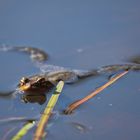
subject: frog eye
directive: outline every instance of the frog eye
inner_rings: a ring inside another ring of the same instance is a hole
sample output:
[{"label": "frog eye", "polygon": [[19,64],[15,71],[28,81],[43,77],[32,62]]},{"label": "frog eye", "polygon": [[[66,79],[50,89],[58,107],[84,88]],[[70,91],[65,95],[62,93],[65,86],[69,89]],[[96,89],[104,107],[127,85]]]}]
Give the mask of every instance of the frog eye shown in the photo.
[{"label": "frog eye", "polygon": [[29,79],[25,77],[23,77],[20,81],[21,83],[25,83],[24,84],[29,82]]}]

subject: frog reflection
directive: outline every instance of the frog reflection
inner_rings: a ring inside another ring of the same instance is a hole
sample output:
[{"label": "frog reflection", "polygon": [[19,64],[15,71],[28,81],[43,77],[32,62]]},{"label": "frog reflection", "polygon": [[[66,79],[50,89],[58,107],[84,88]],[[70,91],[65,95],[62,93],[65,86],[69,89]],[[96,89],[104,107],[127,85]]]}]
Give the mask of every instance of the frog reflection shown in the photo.
[{"label": "frog reflection", "polygon": [[52,89],[54,86],[51,82],[44,80],[46,79],[40,76],[36,76],[32,78],[27,78],[23,77],[20,81],[19,85],[18,86],[21,91],[25,93],[22,94],[22,101],[26,103],[37,103],[41,105],[44,103],[45,103],[45,102],[47,98],[46,99],[46,94],[44,93],[47,93],[52,90]]},{"label": "frog reflection", "polygon": [[46,95],[44,94],[37,94],[33,93],[35,94],[23,94],[21,99],[23,99],[21,100],[25,103],[37,103],[41,105],[45,103],[47,98],[46,99]]}]

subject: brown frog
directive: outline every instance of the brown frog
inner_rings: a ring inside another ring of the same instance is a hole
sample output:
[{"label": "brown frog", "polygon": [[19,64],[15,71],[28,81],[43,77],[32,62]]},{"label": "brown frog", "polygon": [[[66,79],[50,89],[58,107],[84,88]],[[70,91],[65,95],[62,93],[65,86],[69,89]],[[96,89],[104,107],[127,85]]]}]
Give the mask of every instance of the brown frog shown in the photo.
[{"label": "brown frog", "polygon": [[96,71],[94,71],[88,72],[88,71],[84,74],[80,72],[73,71],[67,70],[58,70],[56,71],[52,71],[45,73],[40,74],[31,76],[29,77],[25,77],[21,78],[20,82],[18,86],[20,90],[26,93],[36,93],[34,92],[42,94],[43,93],[47,93],[61,80],[65,81],[66,84],[70,84],[74,83],[80,79],[84,78],[86,74],[86,77],[93,75],[95,76],[97,74]]}]

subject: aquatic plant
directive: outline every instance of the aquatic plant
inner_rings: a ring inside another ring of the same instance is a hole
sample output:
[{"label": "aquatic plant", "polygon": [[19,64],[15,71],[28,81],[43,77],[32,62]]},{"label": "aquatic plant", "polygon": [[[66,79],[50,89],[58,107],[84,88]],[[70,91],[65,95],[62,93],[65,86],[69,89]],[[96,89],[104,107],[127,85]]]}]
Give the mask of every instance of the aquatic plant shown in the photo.
[{"label": "aquatic plant", "polygon": [[34,127],[35,123],[35,121],[30,121],[26,123],[17,133],[12,139],[13,140],[18,140],[22,139],[23,135],[24,137],[28,131],[33,127]]},{"label": "aquatic plant", "polygon": [[34,136],[34,140],[38,140],[42,139],[43,136],[45,131],[46,126],[50,117],[52,113],[52,111],[57,102],[58,99],[60,94],[62,91],[64,84],[64,83],[65,82],[61,81],[57,84],[56,89],[52,95],[42,115],[39,122]]}]

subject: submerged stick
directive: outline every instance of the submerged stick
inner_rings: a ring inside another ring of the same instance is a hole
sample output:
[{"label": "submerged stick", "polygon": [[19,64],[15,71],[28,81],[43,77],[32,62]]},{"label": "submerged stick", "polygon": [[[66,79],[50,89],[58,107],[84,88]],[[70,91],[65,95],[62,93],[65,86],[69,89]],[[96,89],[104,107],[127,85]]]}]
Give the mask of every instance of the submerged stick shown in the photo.
[{"label": "submerged stick", "polygon": [[23,136],[25,136],[28,131],[35,125],[35,121],[30,121],[24,125],[12,139],[13,140],[21,140]]},{"label": "submerged stick", "polygon": [[95,96],[103,90],[115,82],[129,72],[127,71],[125,71],[112,78],[106,83],[102,86],[98,88],[90,94],[85,97],[81,99],[76,101],[68,106],[68,107],[64,112],[65,114],[69,114],[73,112],[73,110],[74,110],[82,104],[84,103]]},{"label": "submerged stick", "polygon": [[42,115],[38,124],[38,126],[35,133],[34,138],[34,140],[41,140],[43,137],[45,128],[48,122],[50,116],[54,107],[55,106],[59,96],[62,91],[64,84],[64,83],[65,82],[61,81],[57,84],[56,88],[55,92],[54,92],[49,101]]}]

